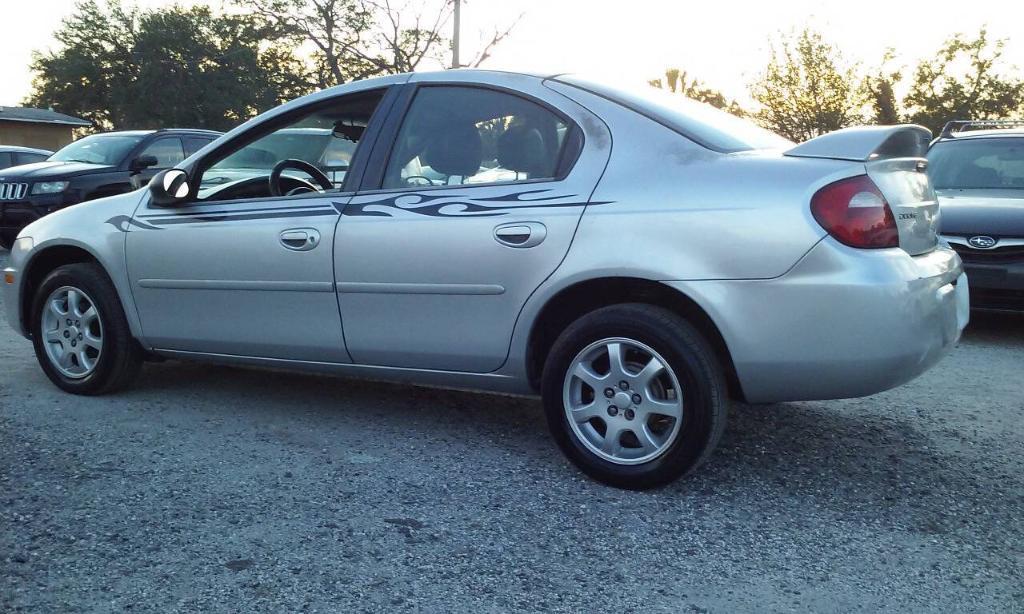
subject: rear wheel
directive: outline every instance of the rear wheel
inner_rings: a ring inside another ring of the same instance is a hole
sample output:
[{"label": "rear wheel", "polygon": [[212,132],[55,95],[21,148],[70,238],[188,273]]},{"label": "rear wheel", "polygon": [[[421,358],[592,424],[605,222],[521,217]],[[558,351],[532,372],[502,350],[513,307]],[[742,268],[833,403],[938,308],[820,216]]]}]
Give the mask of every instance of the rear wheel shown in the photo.
[{"label": "rear wheel", "polygon": [[555,440],[570,459],[588,475],[613,486],[634,489],[659,487],[695,469],[710,455],[724,430],[727,408],[724,377],[713,350],[700,333],[686,321],[664,308],[641,304],[623,304],[596,310],[571,325],[556,341],[545,365],[542,388],[547,419]]},{"label": "rear wheel", "polygon": [[66,391],[77,394],[99,394],[124,388],[136,377],[142,362],[142,352],[131,335],[121,304],[112,283],[100,267],[90,263],[79,263],[58,267],[46,277],[37,290],[33,304],[32,332],[35,351],[41,367],[54,384]]}]

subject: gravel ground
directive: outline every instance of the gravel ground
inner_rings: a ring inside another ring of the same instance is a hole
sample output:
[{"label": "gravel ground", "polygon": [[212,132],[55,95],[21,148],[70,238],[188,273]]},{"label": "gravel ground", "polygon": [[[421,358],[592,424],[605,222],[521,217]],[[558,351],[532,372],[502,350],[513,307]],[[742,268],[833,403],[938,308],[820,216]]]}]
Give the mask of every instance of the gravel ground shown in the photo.
[{"label": "gravel ground", "polygon": [[823,611],[1024,612],[1024,316],[977,316],[959,348],[935,369],[900,389],[858,400],[735,407],[723,442],[711,461],[694,477],[653,493],[621,492],[586,480],[564,461],[546,434],[539,403],[532,400],[173,362],[148,366],[132,391],[104,398],[77,398],[57,392],[37,367],[29,344],[4,326],[0,331],[0,610],[43,612],[114,611],[472,611],[668,612]]}]

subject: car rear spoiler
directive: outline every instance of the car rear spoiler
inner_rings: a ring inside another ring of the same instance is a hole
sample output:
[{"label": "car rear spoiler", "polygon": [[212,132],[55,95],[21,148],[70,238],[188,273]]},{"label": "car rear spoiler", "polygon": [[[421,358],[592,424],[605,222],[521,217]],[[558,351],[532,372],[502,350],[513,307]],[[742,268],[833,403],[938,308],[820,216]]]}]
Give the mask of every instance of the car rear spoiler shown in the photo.
[{"label": "car rear spoiler", "polygon": [[867,126],[846,128],[828,133],[809,140],[785,152],[786,156],[816,158],[825,158],[865,162],[891,158],[924,157],[928,149],[932,134],[927,128],[917,125],[899,125],[895,126]]}]

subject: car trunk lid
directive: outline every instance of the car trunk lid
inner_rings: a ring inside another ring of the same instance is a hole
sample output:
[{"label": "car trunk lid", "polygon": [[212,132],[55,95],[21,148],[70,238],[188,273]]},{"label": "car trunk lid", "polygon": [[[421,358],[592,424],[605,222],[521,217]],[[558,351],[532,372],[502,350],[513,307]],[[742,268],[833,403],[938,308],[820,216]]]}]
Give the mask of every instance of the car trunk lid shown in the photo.
[{"label": "car trunk lid", "polygon": [[786,156],[846,160],[860,164],[885,198],[891,209],[898,231],[900,248],[912,255],[930,252],[938,245],[939,207],[936,195],[925,172],[927,165],[925,155],[931,135],[930,131],[920,126],[906,125],[902,126],[876,126],[849,128],[829,133],[805,142],[785,152]]}]

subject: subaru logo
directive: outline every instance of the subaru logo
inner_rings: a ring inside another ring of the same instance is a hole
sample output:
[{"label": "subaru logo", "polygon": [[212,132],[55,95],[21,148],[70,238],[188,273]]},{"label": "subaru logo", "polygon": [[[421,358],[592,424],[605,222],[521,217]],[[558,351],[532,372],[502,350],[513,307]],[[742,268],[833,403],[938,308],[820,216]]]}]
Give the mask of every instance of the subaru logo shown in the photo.
[{"label": "subaru logo", "polygon": [[996,244],[998,239],[988,236],[974,236],[968,239],[968,242],[972,247],[980,249],[992,249]]}]

